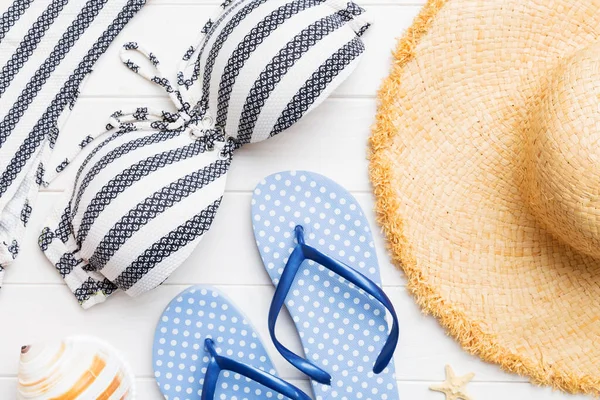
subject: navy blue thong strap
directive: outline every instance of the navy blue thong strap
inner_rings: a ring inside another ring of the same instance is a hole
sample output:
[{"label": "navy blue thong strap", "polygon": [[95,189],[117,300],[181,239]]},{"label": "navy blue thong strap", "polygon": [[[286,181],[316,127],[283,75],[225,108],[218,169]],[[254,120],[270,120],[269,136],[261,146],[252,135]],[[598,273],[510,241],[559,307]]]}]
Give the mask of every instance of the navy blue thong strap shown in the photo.
[{"label": "navy blue thong strap", "polygon": [[337,274],[364,291],[382,304],[390,312],[393,322],[392,329],[373,367],[373,372],[377,374],[382,372],[392,359],[399,337],[399,325],[397,316],[392,303],[382,289],[374,282],[353,268],[339,261],[328,256],[316,249],[306,244],[304,238],[304,230],[302,226],[295,226],[295,235],[297,244],[290,256],[279,281],[269,311],[268,322],[270,335],[277,350],[294,366],[317,382],[329,385],[331,384],[331,375],[311,362],[295,354],[280,343],[275,334],[275,327],[277,319],[301,265],[306,260],[311,260]]},{"label": "navy blue thong strap", "polygon": [[208,337],[205,341],[205,350],[210,354],[211,358],[208,364],[201,396],[201,400],[213,400],[217,386],[217,381],[221,371],[225,370],[237,373],[263,385],[293,400],[310,400],[312,399],[298,388],[287,382],[277,377],[259,369],[239,362],[229,358],[218,355],[213,340]]}]

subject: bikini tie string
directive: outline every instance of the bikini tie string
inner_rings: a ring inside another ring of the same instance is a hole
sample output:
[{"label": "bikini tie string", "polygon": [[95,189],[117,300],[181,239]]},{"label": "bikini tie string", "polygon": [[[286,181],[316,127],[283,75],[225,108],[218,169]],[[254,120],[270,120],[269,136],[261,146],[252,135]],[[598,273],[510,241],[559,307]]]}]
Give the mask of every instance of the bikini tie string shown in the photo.
[{"label": "bikini tie string", "polygon": [[[148,51],[135,42],[127,42],[120,51],[120,58],[124,65],[132,71],[164,89],[167,93],[177,112],[173,112],[152,109],[148,107],[139,107],[127,114],[119,110],[112,114],[106,127],[108,131],[115,128],[134,130],[179,130],[186,131],[195,139],[204,141],[208,150],[213,150],[217,142],[224,143],[220,153],[224,157],[231,157],[234,151],[240,147],[241,143],[235,138],[226,134],[222,127],[216,126],[213,119],[206,110],[197,103],[193,108],[187,98],[186,92],[173,87],[169,79],[165,77],[161,70],[159,60],[153,53]],[[150,62],[151,69],[144,68],[134,62],[128,56],[132,51],[140,54]]]}]

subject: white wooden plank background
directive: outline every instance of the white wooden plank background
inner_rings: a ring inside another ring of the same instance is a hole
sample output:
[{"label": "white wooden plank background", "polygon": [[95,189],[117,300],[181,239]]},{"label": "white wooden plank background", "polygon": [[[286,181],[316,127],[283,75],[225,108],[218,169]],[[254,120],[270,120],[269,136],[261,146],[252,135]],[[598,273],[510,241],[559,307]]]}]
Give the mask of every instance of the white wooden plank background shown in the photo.
[{"label": "white wooden plank background", "polygon": [[[176,294],[191,284],[214,284],[230,296],[259,330],[281,376],[309,390],[308,382],[282,359],[268,340],[266,314],[273,290],[254,245],[250,216],[250,193],[258,181],[267,174],[286,169],[308,169],[327,175],[351,190],[370,217],[373,226],[373,205],[367,173],[366,144],[376,105],[375,96],[378,85],[387,72],[390,52],[398,36],[407,28],[422,5],[423,0],[364,0],[364,4],[372,14],[374,25],[365,38],[368,50],[356,73],[336,91],[329,100],[289,131],[264,143],[248,146],[237,153],[231,170],[223,203],[212,229],[188,261],[160,288],[135,300],[119,293],[106,303],[86,311],[81,310],[59,276],[38,250],[36,238],[46,216],[61,196],[73,171],[68,171],[40,196],[34,211],[27,238],[18,260],[7,272],[5,283],[0,292],[0,318],[2,330],[0,344],[0,400],[15,398],[17,363],[21,345],[45,339],[58,339],[69,334],[94,334],[114,344],[130,362],[138,382],[140,400],[162,399],[152,378],[151,345],[155,325],[163,309]],[[168,102],[163,92],[125,69],[118,60],[118,44],[135,39],[158,55],[169,74],[175,71],[176,64],[218,2],[214,0],[149,0],[148,5],[125,29],[116,42],[100,60],[61,136],[58,148],[68,148],[86,134],[101,130],[109,114],[116,109],[145,105],[167,108]],[[522,399],[582,399],[582,396],[569,396],[529,384],[526,378],[510,375],[465,353],[454,341],[447,337],[434,319],[422,315],[406,291],[402,274],[390,264],[381,235],[375,236],[385,288],[395,304],[403,329],[396,356],[397,377],[402,399],[442,400],[444,395],[428,390],[429,385],[444,380],[444,365],[451,364],[458,374],[477,373],[469,387],[474,400]],[[282,337],[297,350],[301,347],[289,318],[280,323]]]}]

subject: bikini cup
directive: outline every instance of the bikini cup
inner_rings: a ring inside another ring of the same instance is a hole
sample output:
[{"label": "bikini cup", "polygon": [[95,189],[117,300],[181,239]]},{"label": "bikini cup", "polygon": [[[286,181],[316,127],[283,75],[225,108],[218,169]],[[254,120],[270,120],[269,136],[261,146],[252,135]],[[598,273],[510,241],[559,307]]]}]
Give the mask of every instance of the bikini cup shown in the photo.
[{"label": "bikini cup", "polygon": [[[240,0],[223,3],[219,13],[205,24],[196,47],[191,47],[185,54],[174,85],[160,73],[158,58],[135,43],[126,43],[120,56],[127,67],[166,90],[177,112],[157,111],[142,107],[128,113],[117,111],[111,117],[104,133],[87,137],[80,145],[81,149],[93,143],[94,147],[80,164],[72,188],[61,205],[49,219],[39,239],[40,247],[58,270],[81,305],[88,308],[100,302],[119,289],[132,296],[137,296],[161,284],[190,254],[211,225],[225,189],[226,177],[235,151],[246,143],[262,141],[287,129],[322,102],[353,70],[365,49],[361,37],[370,25],[364,18],[365,11],[354,3],[325,0]],[[144,68],[133,62],[130,56],[132,51],[145,55],[151,68]],[[68,157],[56,170],[61,172],[70,162]]]}]

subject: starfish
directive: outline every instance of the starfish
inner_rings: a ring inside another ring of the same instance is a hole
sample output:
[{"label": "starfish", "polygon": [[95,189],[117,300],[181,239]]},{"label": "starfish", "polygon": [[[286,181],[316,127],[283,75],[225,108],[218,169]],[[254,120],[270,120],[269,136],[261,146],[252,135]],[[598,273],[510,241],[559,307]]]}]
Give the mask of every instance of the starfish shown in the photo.
[{"label": "starfish", "polygon": [[466,392],[465,386],[473,379],[475,373],[470,373],[461,377],[457,377],[452,369],[448,364],[445,368],[446,376],[446,380],[440,385],[436,385],[430,386],[430,390],[437,391],[444,393],[446,397],[446,400],[472,400],[470,396]]}]

